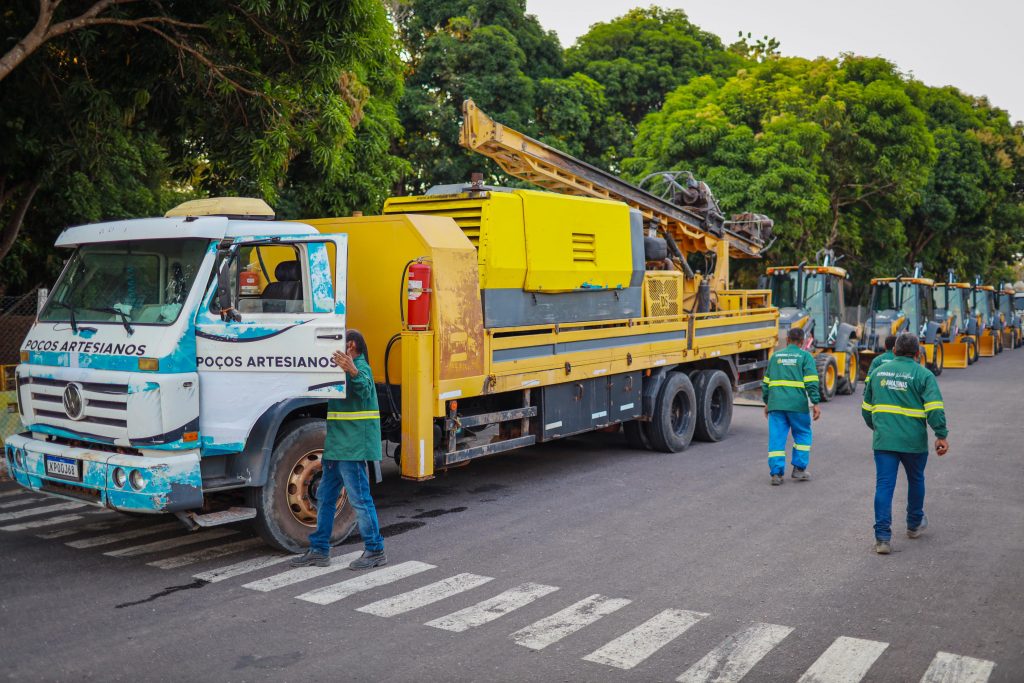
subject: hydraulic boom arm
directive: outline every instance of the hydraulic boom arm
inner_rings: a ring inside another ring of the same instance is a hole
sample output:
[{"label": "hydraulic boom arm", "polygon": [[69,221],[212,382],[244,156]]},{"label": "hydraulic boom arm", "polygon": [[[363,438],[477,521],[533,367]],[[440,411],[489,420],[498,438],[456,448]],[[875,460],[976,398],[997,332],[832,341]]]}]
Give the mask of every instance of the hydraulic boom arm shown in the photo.
[{"label": "hydraulic boom arm", "polygon": [[728,242],[731,257],[758,257],[764,243],[755,236],[734,232],[727,226],[717,225],[696,211],[677,205],[547,145],[494,121],[477,107],[471,99],[463,103],[463,121],[459,141],[465,148],[493,159],[506,173],[549,190],[565,194],[617,200],[641,211],[647,221],[656,223],[674,239],[684,253],[716,251],[721,242]]}]

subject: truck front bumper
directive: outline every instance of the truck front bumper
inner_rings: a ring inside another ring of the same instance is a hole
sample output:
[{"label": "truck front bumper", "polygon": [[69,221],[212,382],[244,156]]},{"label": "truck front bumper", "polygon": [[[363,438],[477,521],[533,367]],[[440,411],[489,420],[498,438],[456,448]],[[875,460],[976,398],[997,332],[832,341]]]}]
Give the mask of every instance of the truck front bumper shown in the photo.
[{"label": "truck front bumper", "polygon": [[[202,483],[198,451],[155,456],[128,455],[95,450],[36,439],[27,433],[10,436],[6,439],[4,453],[9,471],[18,484],[30,490],[53,496],[83,501],[93,505],[127,512],[160,513],[200,508],[203,501]],[[63,477],[47,470],[47,459],[58,459],[65,471]]]}]

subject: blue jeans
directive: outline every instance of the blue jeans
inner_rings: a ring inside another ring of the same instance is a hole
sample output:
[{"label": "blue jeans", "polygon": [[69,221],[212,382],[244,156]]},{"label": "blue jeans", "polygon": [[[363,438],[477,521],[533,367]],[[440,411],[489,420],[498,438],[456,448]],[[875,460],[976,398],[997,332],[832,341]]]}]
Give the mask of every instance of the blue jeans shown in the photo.
[{"label": "blue jeans", "polygon": [[324,553],[329,553],[337,502],[343,484],[346,490],[349,504],[354,508],[357,518],[357,523],[366,551],[375,552],[383,550],[384,545],[374,504],[370,493],[366,465],[365,461],[350,461],[322,459],[323,474],[317,490],[318,510],[316,531],[309,537],[311,549]]},{"label": "blue jeans", "polygon": [[769,435],[768,442],[768,462],[771,475],[782,475],[785,471],[787,438],[792,430],[794,443],[792,453],[792,466],[797,469],[807,469],[812,442],[811,417],[809,413],[805,413],[786,411],[769,411],[768,416]]},{"label": "blue jeans", "polygon": [[876,487],[874,501],[875,522],[874,527],[876,540],[891,541],[892,501],[901,462],[908,477],[907,529],[915,529],[921,524],[924,517],[925,479],[924,474],[928,453],[909,453],[875,450],[874,455],[876,467]]}]

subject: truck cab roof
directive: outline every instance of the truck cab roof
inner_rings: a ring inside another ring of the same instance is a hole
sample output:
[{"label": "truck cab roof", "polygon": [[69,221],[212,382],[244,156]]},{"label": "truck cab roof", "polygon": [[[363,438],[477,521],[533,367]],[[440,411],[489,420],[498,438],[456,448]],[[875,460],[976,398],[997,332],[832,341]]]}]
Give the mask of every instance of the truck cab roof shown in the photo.
[{"label": "truck cab roof", "polygon": [[56,241],[57,247],[74,247],[81,244],[135,240],[200,238],[207,239],[218,239],[240,237],[269,237],[283,235],[308,235],[318,234],[315,229],[305,223],[234,219],[222,216],[183,216],[134,219],[88,224],[69,228],[63,231]]}]

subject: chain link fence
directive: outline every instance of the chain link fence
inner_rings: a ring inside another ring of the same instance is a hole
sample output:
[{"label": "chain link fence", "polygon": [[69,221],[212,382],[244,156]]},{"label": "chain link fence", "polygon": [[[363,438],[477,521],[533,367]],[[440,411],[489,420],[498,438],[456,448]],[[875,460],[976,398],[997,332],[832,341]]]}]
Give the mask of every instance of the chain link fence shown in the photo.
[{"label": "chain link fence", "polygon": [[[44,300],[47,293],[45,289],[37,288],[22,296],[0,296],[0,440],[22,429],[17,404],[15,369],[19,362],[21,345],[35,319],[39,303]],[[6,474],[3,459],[0,459],[0,478],[4,478]]]}]

